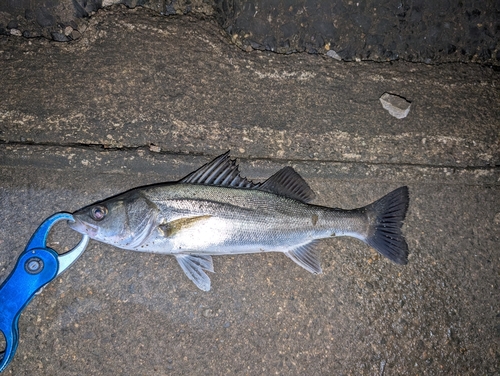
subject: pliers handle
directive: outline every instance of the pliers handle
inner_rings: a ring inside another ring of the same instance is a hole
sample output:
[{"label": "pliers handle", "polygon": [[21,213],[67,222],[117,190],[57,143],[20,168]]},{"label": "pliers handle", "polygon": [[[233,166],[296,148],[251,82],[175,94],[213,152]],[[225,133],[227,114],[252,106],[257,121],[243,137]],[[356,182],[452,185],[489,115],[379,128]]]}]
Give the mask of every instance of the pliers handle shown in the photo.
[{"label": "pliers handle", "polygon": [[84,252],[90,238],[85,234],[78,245],[67,253],[60,255],[52,249],[46,246],[48,234],[56,222],[63,220],[75,221],[70,213],[56,213],[42,223],[32,236],[25,249],[19,257],[13,270],[0,287],[0,332],[5,336],[5,349],[0,354],[0,373],[4,370],[13,358],[18,345],[19,339],[18,321],[21,313],[37,292],[65,270]]}]

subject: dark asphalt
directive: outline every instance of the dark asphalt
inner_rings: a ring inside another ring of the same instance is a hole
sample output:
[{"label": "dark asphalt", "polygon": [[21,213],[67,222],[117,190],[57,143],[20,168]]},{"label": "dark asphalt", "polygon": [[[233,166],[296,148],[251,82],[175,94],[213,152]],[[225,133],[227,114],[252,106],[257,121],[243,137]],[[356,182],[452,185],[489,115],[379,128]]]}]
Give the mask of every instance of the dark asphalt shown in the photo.
[{"label": "dark asphalt", "polygon": [[[350,209],[367,204],[401,185],[409,185],[411,201],[404,229],[410,249],[409,263],[405,267],[392,264],[355,239],[332,239],[321,243],[323,275],[313,276],[279,253],[215,257],[211,292],[201,292],[188,280],[172,257],[123,251],[92,241],[80,260],[32,301],[20,318],[20,345],[6,375],[74,375],[91,374],[164,375],[197,374],[362,375],[497,375],[500,371],[500,138],[499,73],[477,65],[449,64],[437,66],[403,63],[342,63],[330,58],[302,54],[278,55],[268,52],[245,53],[228,42],[214,23],[186,18],[161,18],[144,11],[115,8],[95,14],[81,40],[66,45],[39,39],[0,38],[0,281],[7,276],[32,233],[43,219],[58,211],[70,211],[135,186],[178,179],[227,149],[240,158],[242,174],[254,180],[264,179],[285,165],[292,165],[317,193],[316,203]],[[401,95],[413,103],[408,118],[398,120],[390,116],[377,99],[385,92]],[[50,245],[62,252],[74,244],[79,237],[61,223],[51,237]]]}]

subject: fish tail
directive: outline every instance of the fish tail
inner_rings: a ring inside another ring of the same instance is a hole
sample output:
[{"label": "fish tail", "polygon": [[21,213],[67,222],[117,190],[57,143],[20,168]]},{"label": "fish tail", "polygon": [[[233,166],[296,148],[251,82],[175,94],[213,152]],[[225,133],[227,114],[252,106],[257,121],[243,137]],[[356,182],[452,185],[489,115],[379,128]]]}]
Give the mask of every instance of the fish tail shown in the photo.
[{"label": "fish tail", "polygon": [[398,264],[407,264],[408,260],[408,246],[401,230],[402,225],[409,205],[409,196],[408,187],[404,186],[391,192],[385,196],[364,208],[369,215],[373,220],[372,228],[369,234],[364,240],[367,244],[392,261]]}]

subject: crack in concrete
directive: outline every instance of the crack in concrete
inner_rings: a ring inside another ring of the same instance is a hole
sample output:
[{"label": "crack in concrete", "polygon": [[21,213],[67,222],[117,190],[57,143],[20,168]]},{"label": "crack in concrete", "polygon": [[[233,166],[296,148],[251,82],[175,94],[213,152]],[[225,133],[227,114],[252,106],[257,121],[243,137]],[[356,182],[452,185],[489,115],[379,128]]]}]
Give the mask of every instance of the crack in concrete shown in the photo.
[{"label": "crack in concrete", "polygon": [[[233,159],[237,159],[245,161],[266,161],[276,163],[333,163],[354,165],[377,166],[419,167],[419,168],[450,169],[454,171],[500,171],[500,165],[474,166],[459,166],[447,164],[398,163],[383,162],[363,161],[336,160],[330,159],[295,159],[264,157],[257,157],[251,158],[243,156],[232,156]],[[214,155],[201,152],[197,153],[189,152],[183,153],[171,151],[151,151],[150,149],[152,144],[148,145],[130,146],[112,146],[104,144],[92,143],[66,143],[44,142],[40,143],[34,142],[16,142],[0,140],[0,145],[23,146],[54,147],[71,148],[103,152],[122,152],[137,151],[141,150],[147,153],[170,156],[185,156],[213,158]]]}]

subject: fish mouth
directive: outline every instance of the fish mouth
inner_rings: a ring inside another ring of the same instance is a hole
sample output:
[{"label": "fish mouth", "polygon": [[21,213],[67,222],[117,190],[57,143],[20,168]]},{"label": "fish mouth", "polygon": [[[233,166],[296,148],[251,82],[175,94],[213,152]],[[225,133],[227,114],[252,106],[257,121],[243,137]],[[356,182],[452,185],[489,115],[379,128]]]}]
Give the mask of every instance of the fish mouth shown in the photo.
[{"label": "fish mouth", "polygon": [[98,227],[89,223],[82,221],[78,218],[74,218],[74,221],[68,220],[67,222],[69,227],[74,230],[84,235],[88,235],[91,238],[95,238],[97,235],[98,231]]}]

